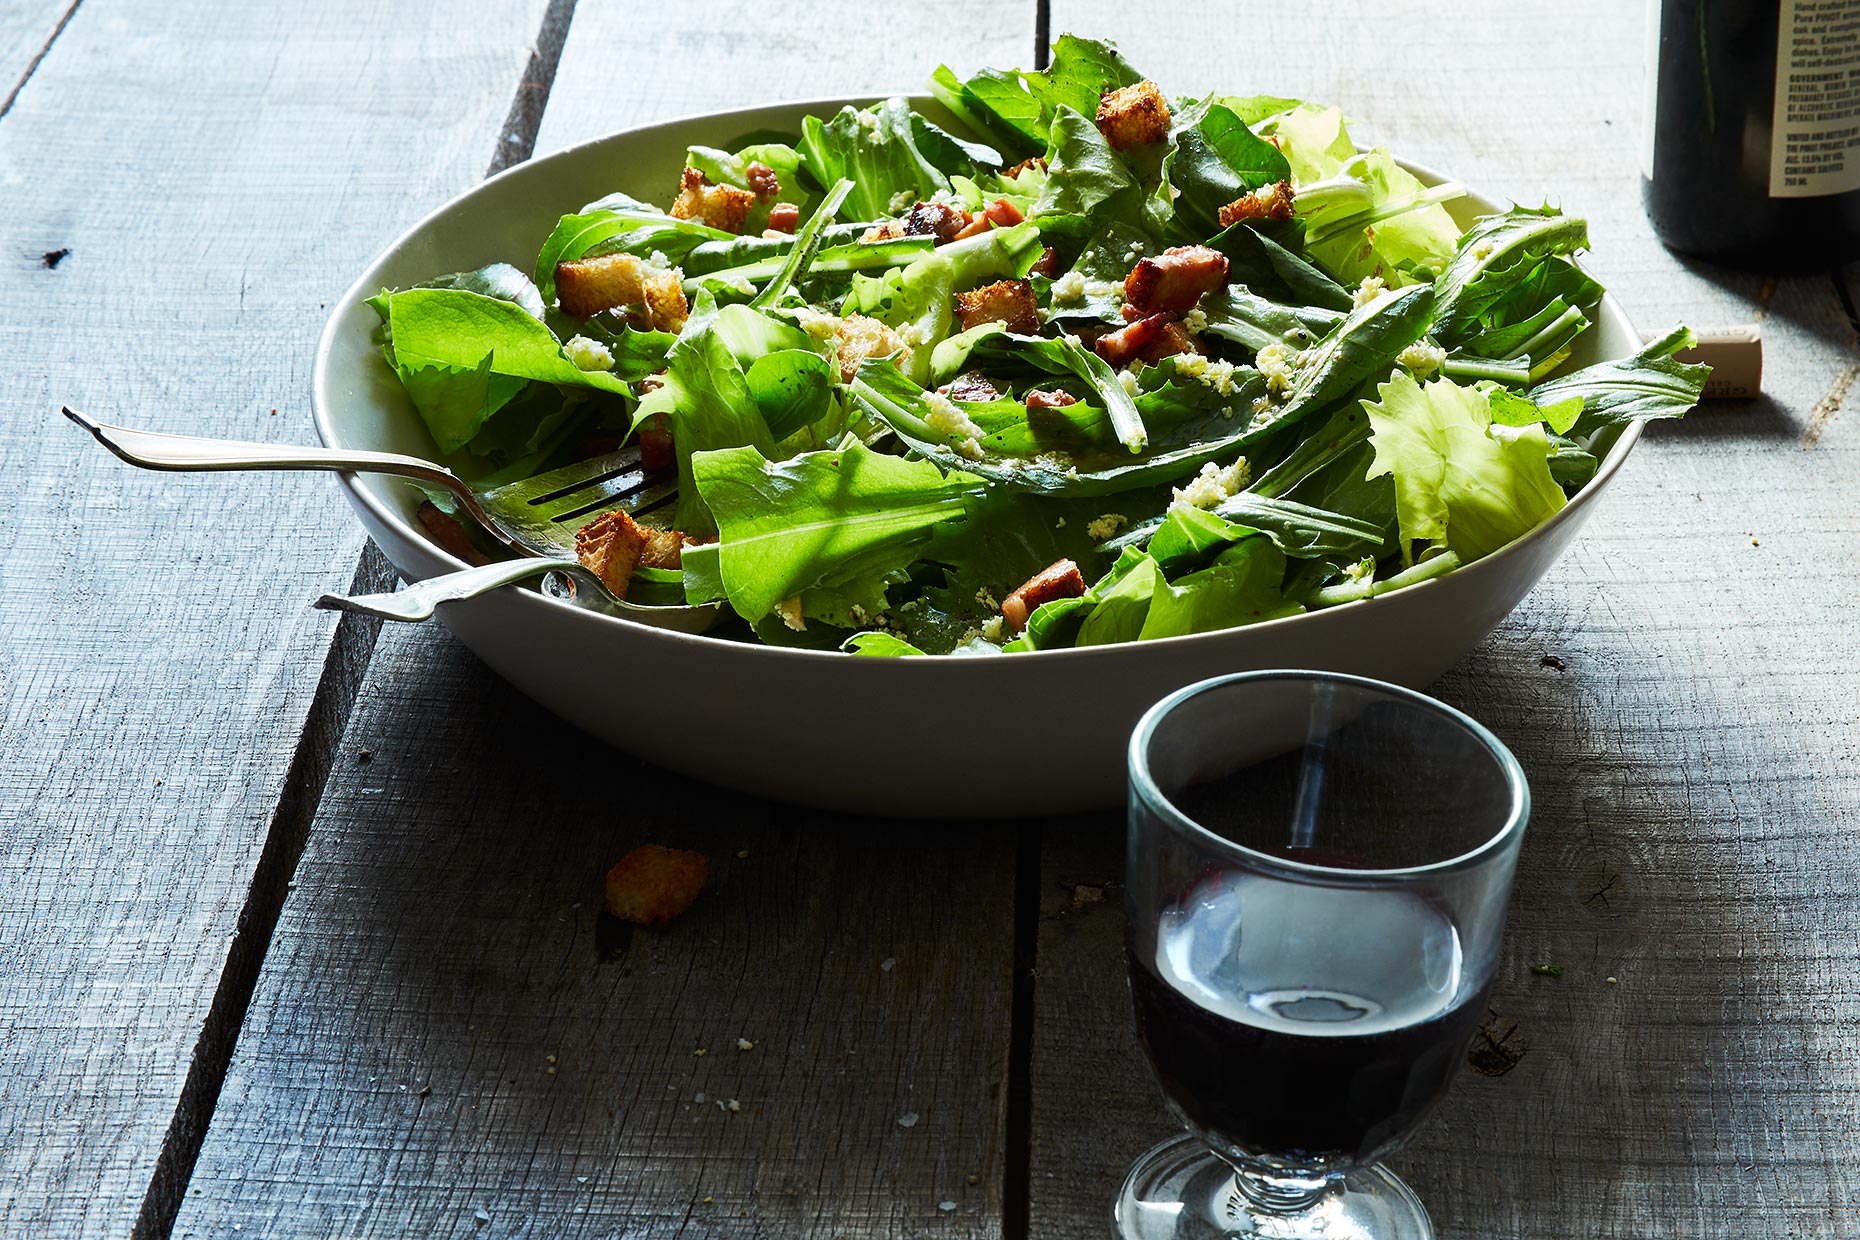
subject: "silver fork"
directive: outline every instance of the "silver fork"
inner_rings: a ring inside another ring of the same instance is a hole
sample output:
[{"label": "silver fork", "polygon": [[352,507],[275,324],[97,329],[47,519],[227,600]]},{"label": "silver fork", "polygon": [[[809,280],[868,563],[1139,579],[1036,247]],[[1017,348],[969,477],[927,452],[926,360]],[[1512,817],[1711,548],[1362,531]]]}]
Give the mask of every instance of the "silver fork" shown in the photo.
[{"label": "silver fork", "polygon": [[[523,558],[429,578],[396,593],[364,596],[324,595],[313,606],[358,611],[388,619],[415,621],[429,619],[438,603],[467,599],[511,583],[555,573],[547,593],[644,623],[685,632],[704,631],[720,616],[716,605],[647,605],[618,599],[573,557],[575,531],[598,514],[618,509],[640,516],[675,499],[675,482],[648,477],[632,447],[497,488],[478,490],[444,467],[416,457],[390,453],[213,439],[139,430],[102,423],[66,406],[62,411],[119,458],[143,468],[174,471],[259,470],[308,470],[386,473],[441,487],[454,495],[467,513],[499,542]],[[577,582],[589,586],[585,597]]]}]

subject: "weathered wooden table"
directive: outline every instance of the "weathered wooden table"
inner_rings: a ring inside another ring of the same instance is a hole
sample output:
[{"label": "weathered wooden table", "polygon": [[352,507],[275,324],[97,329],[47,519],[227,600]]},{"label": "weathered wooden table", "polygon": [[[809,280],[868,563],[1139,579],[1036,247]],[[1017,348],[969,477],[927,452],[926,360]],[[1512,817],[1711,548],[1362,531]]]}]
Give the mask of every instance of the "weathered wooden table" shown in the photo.
[{"label": "weathered wooden table", "polygon": [[[436,627],[378,629],[304,607],[316,592],[389,580],[326,478],[164,478],[118,468],[54,414],[60,401],[162,429],[302,442],[313,344],[330,303],[386,239],[491,168],[619,127],[749,101],[912,88],[932,65],[1029,64],[1049,30],[1107,34],[1174,90],[1257,90],[1337,101],[1398,151],[1525,202],[1549,192],[1592,220],[1595,267],[1645,325],[1763,321],[1769,394],[1653,430],[1574,553],[1436,692],[1489,721],[1520,755],[1537,790],[1490,1027],[1516,1064],[1500,1076],[1469,1074],[1400,1164],[1449,1238],[1860,1236],[1860,721],[1853,580],[1860,567],[1860,423],[1841,407],[1860,366],[1845,276],[1732,276],[1676,261],[1651,240],[1635,194],[1642,16],[1620,0],[1128,5],[1099,0],[636,4],[613,0],[330,0],[322,4],[0,0],[0,1233],[8,1237],[1098,1236],[1129,1160],[1171,1129],[1129,1031],[1121,976],[1118,818],[958,825],[854,821],[764,804],[649,770],[542,715]],[[674,928],[612,942],[596,932],[603,868],[645,838],[710,853],[715,888]]]}]

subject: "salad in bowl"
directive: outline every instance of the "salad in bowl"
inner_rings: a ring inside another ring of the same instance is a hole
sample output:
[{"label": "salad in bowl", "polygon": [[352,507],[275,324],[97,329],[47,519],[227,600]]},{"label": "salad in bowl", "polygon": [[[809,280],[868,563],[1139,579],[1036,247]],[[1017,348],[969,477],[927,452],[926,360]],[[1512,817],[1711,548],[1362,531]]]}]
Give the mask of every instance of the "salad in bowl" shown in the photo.
[{"label": "salad in bowl", "polygon": [[[1700,396],[1706,368],[1675,360],[1691,333],[1678,326],[1631,355],[1572,369],[1571,352],[1597,322],[1605,290],[1573,261],[1589,242],[1585,222],[1549,206],[1517,206],[1456,222],[1457,182],[1431,183],[1381,148],[1358,149],[1338,108],[1278,97],[1170,97],[1105,43],[1062,35],[1045,70],[932,75],[937,115],[903,97],[802,118],[798,133],[715,134],[654,202],[615,191],[563,216],[535,253],[376,294],[381,353],[437,447],[485,486],[517,481],[626,446],[667,482],[639,502],[587,514],[576,554],[621,599],[722,605],[729,620],[708,637],[870,656],[1018,655],[1216,632],[1350,604],[1455,572],[1540,528],[1596,475],[1598,460],[1630,422],[1682,415]],[[436,496],[421,512],[426,528],[465,558],[494,552]]]}]

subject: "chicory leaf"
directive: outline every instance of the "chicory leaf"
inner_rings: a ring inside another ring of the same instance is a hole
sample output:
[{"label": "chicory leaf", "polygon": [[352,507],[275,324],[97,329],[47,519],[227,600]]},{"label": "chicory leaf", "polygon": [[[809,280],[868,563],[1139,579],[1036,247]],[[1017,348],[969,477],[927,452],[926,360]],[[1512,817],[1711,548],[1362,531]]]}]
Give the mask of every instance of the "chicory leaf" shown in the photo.
[{"label": "chicory leaf", "polygon": [[1597,364],[1539,385],[1528,393],[1531,400],[1542,405],[1579,397],[1583,404],[1581,416],[1572,426],[1577,437],[1588,437],[1605,428],[1636,420],[1681,417],[1699,401],[1711,367],[1680,362],[1672,355],[1696,343],[1693,333],[1682,325],[1668,331],[1628,358]]}]

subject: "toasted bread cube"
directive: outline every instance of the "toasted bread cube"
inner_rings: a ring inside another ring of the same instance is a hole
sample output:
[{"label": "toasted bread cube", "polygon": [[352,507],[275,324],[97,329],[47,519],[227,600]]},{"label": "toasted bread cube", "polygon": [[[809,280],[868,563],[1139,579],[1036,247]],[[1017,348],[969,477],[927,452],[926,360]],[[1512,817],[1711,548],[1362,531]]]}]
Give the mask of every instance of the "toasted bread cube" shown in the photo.
[{"label": "toasted bread cube", "polygon": [[609,309],[639,307],[639,319],[654,330],[679,332],[688,317],[689,310],[677,270],[654,267],[634,255],[613,254],[559,263],[554,270],[558,297],[563,312],[585,318]]},{"label": "toasted bread cube", "polygon": [[1065,598],[1078,598],[1086,592],[1086,586],[1078,565],[1070,559],[1061,559],[1037,573],[1000,602],[1005,625],[1015,634],[1023,631],[1031,614],[1045,603]]},{"label": "toasted bread cube", "polygon": [[956,294],[956,311],[965,331],[985,323],[1002,321],[1009,331],[1025,335],[1036,334],[1040,326],[1037,297],[1031,284],[1024,279],[998,281],[969,292]]},{"label": "toasted bread cube", "polygon": [[871,226],[858,238],[859,243],[867,244],[899,239],[906,236],[906,224],[902,221],[893,220]]},{"label": "toasted bread cube", "polygon": [[671,217],[691,220],[722,230],[739,234],[743,232],[748,212],[757,200],[755,193],[729,185],[711,185],[701,171],[687,167],[682,173],[680,191],[670,211]]},{"label": "toasted bread cube", "polygon": [[1219,221],[1223,229],[1243,220],[1260,219],[1288,220],[1294,217],[1294,200],[1292,187],[1288,181],[1279,181],[1241,197],[1219,209]]},{"label": "toasted bread cube", "polygon": [[707,876],[708,858],[702,853],[649,844],[635,848],[611,868],[605,877],[605,907],[611,915],[639,925],[664,925],[690,908],[700,893]]},{"label": "toasted bread cube", "polygon": [[646,531],[625,512],[617,510],[599,517],[577,531],[575,548],[577,560],[597,576],[617,600],[625,598],[635,569],[639,566],[647,541]]},{"label": "toasted bread cube", "polygon": [[1125,150],[1135,146],[1160,143],[1168,136],[1171,117],[1166,100],[1154,82],[1146,79],[1135,84],[1103,95],[1096,114],[1096,123],[1110,145],[1117,150]]},{"label": "toasted bread cube", "polygon": [[869,357],[880,357],[901,351],[904,356],[911,351],[897,332],[879,320],[861,315],[851,315],[841,320],[835,331],[842,382],[850,382],[858,370],[860,362]]}]

